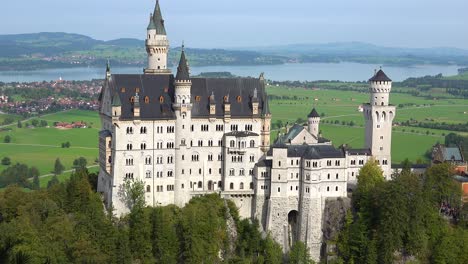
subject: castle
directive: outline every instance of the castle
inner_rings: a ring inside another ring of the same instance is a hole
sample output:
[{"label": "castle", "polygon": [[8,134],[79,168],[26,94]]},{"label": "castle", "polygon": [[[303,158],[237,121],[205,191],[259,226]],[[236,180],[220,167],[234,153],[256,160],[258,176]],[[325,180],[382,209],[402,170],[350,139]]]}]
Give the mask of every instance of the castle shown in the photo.
[{"label": "castle", "polygon": [[236,204],[242,217],[260,220],[262,230],[270,233],[286,252],[295,240],[305,241],[315,261],[319,259],[322,242],[322,215],[326,200],[347,197],[347,190],[355,185],[360,168],[373,156],[379,163],[387,180],[391,175],[391,139],[392,121],[395,115],[395,107],[388,104],[392,81],[380,69],[370,80],[370,103],[365,105],[363,111],[366,124],[366,146],[362,149],[335,148],[330,141],[322,137],[319,131],[320,117],[315,109],[310,112],[306,126],[296,124],[270,146],[271,116],[263,74],[258,78],[194,78],[190,76],[188,62],[183,48],[175,77],[167,66],[169,44],[158,0],[147,27],[146,46],[148,65],[143,74],[112,74],[108,66],[106,72],[106,79],[99,99],[102,128],[99,134],[99,166],[98,191],[102,193],[106,206],[119,215],[129,212],[122,195],[123,183],[128,180],[139,180],[144,182],[146,204],[150,206],[162,206],[172,204],[183,206],[193,197],[215,192]]}]

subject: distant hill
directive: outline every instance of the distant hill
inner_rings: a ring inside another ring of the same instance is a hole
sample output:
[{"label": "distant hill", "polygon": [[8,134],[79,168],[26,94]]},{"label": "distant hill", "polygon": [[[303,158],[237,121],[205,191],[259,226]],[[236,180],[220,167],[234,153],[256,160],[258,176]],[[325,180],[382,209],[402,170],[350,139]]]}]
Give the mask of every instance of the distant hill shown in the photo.
[{"label": "distant hill", "polygon": [[[301,44],[278,46],[254,47],[246,49],[187,49],[191,66],[232,65],[265,65],[289,63],[324,62],[340,62],[344,61],[388,65],[446,64],[468,66],[468,51],[454,48],[438,48],[426,49],[382,47],[370,44],[357,42],[345,42],[341,43],[313,44]],[[87,36],[77,34],[44,32],[40,33],[9,35],[0,35],[0,70],[32,70],[36,69],[93,66],[102,66],[109,58],[114,66],[144,66],[146,59],[146,55],[143,40],[125,38],[107,41],[97,40]],[[180,52],[180,48],[170,49],[169,64],[176,66]]]}]

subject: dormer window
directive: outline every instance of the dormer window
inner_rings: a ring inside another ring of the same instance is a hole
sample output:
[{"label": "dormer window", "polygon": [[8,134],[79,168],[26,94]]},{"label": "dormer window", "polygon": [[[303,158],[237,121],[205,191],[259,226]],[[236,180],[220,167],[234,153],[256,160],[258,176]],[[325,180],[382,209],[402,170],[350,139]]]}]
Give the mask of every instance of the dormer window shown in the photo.
[{"label": "dormer window", "polygon": [[228,102],[228,96],[224,96],[224,102]]},{"label": "dormer window", "polygon": [[201,96],[196,96],[195,100],[197,101],[195,102],[200,102],[201,100]]},{"label": "dormer window", "polygon": [[161,95],[159,99],[160,103],[164,103],[164,97],[162,96]]},{"label": "dormer window", "polygon": [[126,91],[125,87],[122,87],[121,89],[121,93],[125,93]]},{"label": "dormer window", "polygon": [[135,88],[135,93],[140,93],[140,88]]},{"label": "dormer window", "polygon": [[236,99],[238,103],[242,102],[242,97],[241,96],[237,96],[237,98]]},{"label": "dormer window", "polygon": [[147,105],[150,101],[148,96],[145,96],[144,101]]},{"label": "dormer window", "polygon": [[135,98],[133,95],[130,99],[130,102],[133,103],[135,102]]}]

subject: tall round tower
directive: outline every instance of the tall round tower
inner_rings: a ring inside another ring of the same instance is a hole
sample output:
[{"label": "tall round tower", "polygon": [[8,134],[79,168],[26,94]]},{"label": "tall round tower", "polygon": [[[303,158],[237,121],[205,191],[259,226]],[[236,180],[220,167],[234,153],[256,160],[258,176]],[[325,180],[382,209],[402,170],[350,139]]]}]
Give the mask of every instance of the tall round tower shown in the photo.
[{"label": "tall round tower", "polygon": [[146,45],[146,49],[148,57],[148,67],[144,71],[145,74],[167,74],[171,72],[167,67],[167,57],[169,50],[169,41],[168,41],[159,3],[159,0],[157,0],[155,8],[154,13],[150,15],[150,19],[149,24],[147,28]]},{"label": "tall round tower", "polygon": [[396,107],[389,104],[389,97],[392,85],[392,81],[380,68],[369,81],[370,103],[364,105],[364,112],[366,131],[365,139],[366,143],[366,147],[370,149],[373,156],[380,165],[384,173],[385,179],[390,179],[392,174],[391,167],[391,150],[392,122],[396,113]]},{"label": "tall round tower", "polygon": [[308,116],[308,130],[310,134],[311,134],[318,139],[319,134],[320,116],[314,107],[311,112]]}]

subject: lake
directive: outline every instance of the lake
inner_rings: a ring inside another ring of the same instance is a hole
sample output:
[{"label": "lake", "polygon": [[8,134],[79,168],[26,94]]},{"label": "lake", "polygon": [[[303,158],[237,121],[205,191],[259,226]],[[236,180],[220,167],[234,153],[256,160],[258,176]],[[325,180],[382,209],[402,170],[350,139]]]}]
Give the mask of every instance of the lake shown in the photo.
[{"label": "lake", "polygon": [[[367,80],[371,77],[375,69],[379,68],[379,65],[342,62],[344,63],[315,63],[268,65],[244,66],[213,66],[191,67],[191,74],[196,75],[202,72],[230,72],[235,75],[242,76],[249,76],[258,77],[262,71],[265,73],[265,78],[278,81],[291,80],[307,81],[322,80],[359,81]],[[90,67],[58,69],[51,69],[31,71],[0,71],[0,81],[5,82],[20,82],[47,81],[60,79],[60,77],[65,80],[83,80],[100,79],[104,78],[105,65],[102,68]],[[435,75],[441,73],[445,76],[456,75],[458,66],[436,65],[420,65],[418,66],[387,66],[383,68],[389,77],[395,81],[401,81],[410,77],[419,77],[427,75]],[[113,73],[142,73],[142,67],[116,67],[111,69]],[[176,68],[171,69],[175,72]]]}]

